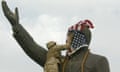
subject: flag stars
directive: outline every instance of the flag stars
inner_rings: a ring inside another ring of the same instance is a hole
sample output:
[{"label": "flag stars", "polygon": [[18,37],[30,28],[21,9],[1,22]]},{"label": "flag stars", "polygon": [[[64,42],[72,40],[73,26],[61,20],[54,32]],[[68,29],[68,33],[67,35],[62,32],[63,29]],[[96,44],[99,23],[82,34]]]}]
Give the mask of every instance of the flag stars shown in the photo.
[{"label": "flag stars", "polygon": [[86,40],[85,35],[80,32],[75,31],[74,34],[75,34],[71,45],[72,48],[79,48],[81,45],[86,44]]}]

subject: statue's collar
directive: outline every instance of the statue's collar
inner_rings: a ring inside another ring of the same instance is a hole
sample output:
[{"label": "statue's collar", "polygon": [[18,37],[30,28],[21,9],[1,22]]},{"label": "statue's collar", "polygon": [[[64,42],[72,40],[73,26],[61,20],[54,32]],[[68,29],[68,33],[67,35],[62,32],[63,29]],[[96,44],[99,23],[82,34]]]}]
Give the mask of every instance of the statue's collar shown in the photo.
[{"label": "statue's collar", "polygon": [[68,52],[68,56],[70,56],[78,52],[80,52],[86,49],[87,48],[88,50],[88,45],[86,44],[81,45],[79,48],[78,48],[71,52]]}]

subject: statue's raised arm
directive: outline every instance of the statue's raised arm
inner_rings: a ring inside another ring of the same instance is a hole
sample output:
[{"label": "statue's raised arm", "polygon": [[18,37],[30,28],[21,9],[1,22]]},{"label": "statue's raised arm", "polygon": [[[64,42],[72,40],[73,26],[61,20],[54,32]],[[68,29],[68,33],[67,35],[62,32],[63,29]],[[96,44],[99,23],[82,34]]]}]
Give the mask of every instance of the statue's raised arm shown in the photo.
[{"label": "statue's raised arm", "polygon": [[12,27],[13,31],[13,35],[16,40],[22,48],[27,54],[29,56],[36,62],[40,65],[43,66],[44,66],[44,64],[46,60],[46,55],[47,51],[42,47],[36,44],[32,38],[29,34],[22,26],[22,25],[19,24],[19,19],[18,8],[15,9],[15,13],[12,12],[9,8],[6,2],[7,1],[2,0],[2,7],[4,14],[10,23]]}]

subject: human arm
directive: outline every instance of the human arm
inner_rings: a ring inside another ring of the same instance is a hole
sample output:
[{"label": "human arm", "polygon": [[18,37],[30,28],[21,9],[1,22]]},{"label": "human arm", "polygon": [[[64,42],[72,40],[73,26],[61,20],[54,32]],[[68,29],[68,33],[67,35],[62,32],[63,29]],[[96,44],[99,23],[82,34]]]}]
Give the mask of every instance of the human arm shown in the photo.
[{"label": "human arm", "polygon": [[60,50],[66,50],[71,47],[69,46],[71,45],[66,44],[62,45],[56,45],[57,49]]},{"label": "human arm", "polygon": [[47,51],[42,47],[37,45],[29,34],[22,26],[22,25],[19,24],[19,19],[18,10],[16,7],[15,12],[14,14],[8,7],[6,3],[7,2],[3,0],[2,2],[2,6],[5,17],[7,18],[11,25],[13,30],[13,35],[16,40],[19,44],[29,57],[31,57],[34,61],[38,63],[39,65],[44,66],[44,64],[46,60],[46,55]]}]

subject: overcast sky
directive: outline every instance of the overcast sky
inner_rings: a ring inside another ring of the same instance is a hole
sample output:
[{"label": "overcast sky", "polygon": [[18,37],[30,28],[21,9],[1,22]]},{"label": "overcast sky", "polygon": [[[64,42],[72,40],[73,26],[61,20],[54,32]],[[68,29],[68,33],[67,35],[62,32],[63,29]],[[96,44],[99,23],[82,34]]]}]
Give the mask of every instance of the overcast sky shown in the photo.
[{"label": "overcast sky", "polygon": [[[51,40],[56,41],[56,42],[61,44],[65,43],[67,30],[69,26],[70,26],[76,23],[81,20],[88,19],[90,19],[93,23],[95,27],[92,31],[92,39],[90,47],[91,51],[91,52],[107,57],[108,61],[109,61],[110,67],[111,72],[119,72],[120,60],[120,56],[119,58],[120,52],[120,47],[119,42],[120,38],[120,23],[119,25],[120,19],[120,0],[7,0],[9,6],[14,12],[14,8],[17,7],[19,8],[20,22],[26,30],[27,30],[37,43],[46,48],[45,43]],[[43,69],[26,55],[22,49],[17,43],[13,37],[12,34],[12,30],[10,24],[4,16],[1,7],[1,3],[0,5],[0,72],[43,72]]]}]

